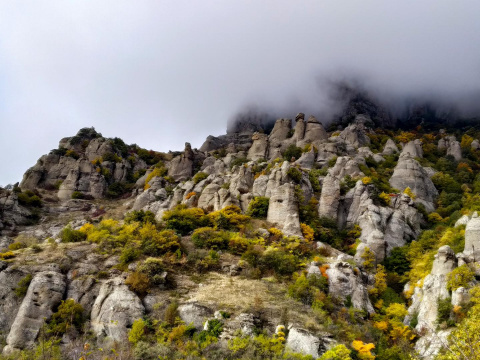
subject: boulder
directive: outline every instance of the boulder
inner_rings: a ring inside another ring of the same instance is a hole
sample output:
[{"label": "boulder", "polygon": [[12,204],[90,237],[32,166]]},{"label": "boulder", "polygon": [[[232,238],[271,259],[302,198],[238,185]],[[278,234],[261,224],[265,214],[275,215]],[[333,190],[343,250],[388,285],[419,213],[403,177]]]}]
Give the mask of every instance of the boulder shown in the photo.
[{"label": "boulder", "polygon": [[385,144],[384,147],[382,154],[385,155],[391,155],[397,153],[399,153],[399,149],[398,148],[393,140],[389,138]]},{"label": "boulder", "polygon": [[472,217],[468,222],[465,231],[465,243],[464,254],[468,257],[472,258],[472,262],[476,262],[480,261],[480,218],[476,212],[475,212]]},{"label": "boulder", "polygon": [[435,207],[434,204],[435,200],[438,195],[438,192],[430,178],[425,170],[416,160],[411,157],[406,155],[402,155],[399,160],[389,181],[390,185],[402,192],[408,187],[409,187],[416,196],[416,202],[422,203],[428,211],[434,211]]},{"label": "boulder", "polygon": [[325,335],[321,337],[317,336],[310,332],[304,329],[296,327],[290,327],[286,341],[286,347],[293,351],[318,358],[330,347],[333,342],[329,335]]},{"label": "boulder", "polygon": [[197,330],[201,331],[203,329],[205,321],[212,316],[214,312],[209,308],[203,305],[196,303],[187,303],[179,306],[178,311],[179,317],[187,324],[193,324]]},{"label": "boulder", "polygon": [[408,142],[406,145],[405,144],[400,155],[400,157],[423,158],[423,151],[422,144],[421,140],[416,140]]},{"label": "boulder", "polygon": [[302,236],[299,219],[298,208],[298,203],[295,194],[295,190],[293,184],[287,183],[280,186],[273,191],[270,197],[267,219],[267,221],[274,223],[287,235]]},{"label": "boulder", "polygon": [[189,143],[185,143],[185,149],[183,154],[173,158],[169,165],[168,171],[168,175],[172,177],[176,181],[183,181],[188,179],[192,177],[193,175],[194,153]]},{"label": "boulder", "polygon": [[124,278],[114,278],[103,283],[100,288],[99,293],[93,305],[91,313],[91,323],[92,329],[97,336],[102,338],[107,336],[110,340],[117,341],[126,341],[128,332],[135,320],[140,319],[143,315],[145,310],[142,303],[136,294],[129,290],[128,286],[124,284]]},{"label": "boulder", "polygon": [[51,316],[55,307],[59,304],[62,299],[66,287],[66,283],[64,275],[53,271],[43,271],[35,275],[30,284],[26,295],[24,298],[9,332],[7,339],[7,344],[3,350],[4,354],[9,354],[15,351],[33,347],[35,341],[44,323],[45,319],[48,320]]},{"label": "boulder", "polygon": [[256,132],[258,133],[254,133],[252,137],[253,143],[251,147],[248,152],[247,158],[251,160],[256,161],[260,159],[265,159],[267,158],[268,146],[268,135],[261,133]]},{"label": "boulder", "polygon": [[337,138],[344,140],[347,144],[348,143],[357,148],[370,144],[370,139],[367,135],[365,124],[369,119],[366,115],[357,115],[354,122],[344,129]]},{"label": "boulder", "polygon": [[355,308],[364,310],[371,314],[375,312],[373,307],[370,301],[367,289],[367,279],[364,278],[362,274],[358,269],[354,269],[349,263],[342,261],[336,261],[326,270],[329,282],[329,293],[345,301],[347,297],[351,297],[352,304]]},{"label": "boulder", "polygon": [[416,287],[412,299],[412,304],[408,310],[408,314],[404,322],[408,324],[415,314],[418,316],[418,323],[416,327],[417,331],[423,330],[429,332],[435,331],[437,319],[438,307],[438,300],[451,297],[447,288],[447,275],[457,267],[457,260],[453,251],[448,245],[440,247],[435,257],[431,273],[425,277],[422,287]]}]

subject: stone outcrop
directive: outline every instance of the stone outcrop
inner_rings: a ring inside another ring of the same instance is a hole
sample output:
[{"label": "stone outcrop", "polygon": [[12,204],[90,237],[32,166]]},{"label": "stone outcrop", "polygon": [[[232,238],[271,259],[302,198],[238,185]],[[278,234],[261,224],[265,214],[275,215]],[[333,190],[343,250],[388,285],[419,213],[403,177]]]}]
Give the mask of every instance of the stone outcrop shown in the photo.
[{"label": "stone outcrop", "polygon": [[267,158],[268,148],[268,137],[266,134],[258,133],[254,133],[252,137],[253,143],[250,149],[249,149],[247,157],[251,160],[256,161],[260,159],[265,159]]},{"label": "stone outcrop", "polygon": [[447,136],[447,137],[440,139],[438,143],[438,149],[441,150],[446,150],[447,155],[450,155],[454,157],[456,161],[460,161],[462,158],[462,152],[460,144],[456,139],[455,136]]},{"label": "stone outcrop", "polygon": [[480,262],[480,218],[476,212],[475,212],[472,217],[468,222],[465,231],[465,248],[463,253],[473,262]]},{"label": "stone outcrop", "polygon": [[331,265],[327,272],[329,283],[329,293],[345,301],[347,297],[351,297],[352,305],[356,308],[367,311],[369,313],[375,313],[374,309],[370,301],[366,285],[368,281],[358,269],[354,269],[348,262],[338,260]]},{"label": "stone outcrop", "polygon": [[434,211],[434,202],[439,193],[424,168],[413,158],[407,155],[403,155],[403,151],[395,168],[392,176],[389,181],[390,185],[402,192],[408,187],[409,187],[416,196],[416,202],[422,203],[428,211]]},{"label": "stone outcrop", "polygon": [[126,341],[128,329],[132,326],[133,322],[143,316],[145,309],[137,295],[129,290],[123,278],[116,278],[107,281],[102,284],[100,288],[99,293],[93,305],[91,313],[91,323],[92,329],[97,336],[101,338],[108,338],[114,341]]},{"label": "stone outcrop", "polygon": [[32,212],[23,206],[19,205],[18,197],[16,193],[12,191],[0,188],[0,236],[4,233],[10,233],[16,230],[19,225],[23,225],[28,223],[32,216]]},{"label": "stone outcrop", "polygon": [[369,119],[366,115],[357,115],[354,122],[344,129],[337,138],[344,140],[347,143],[357,148],[370,144],[370,139],[367,135],[367,130],[365,124]]},{"label": "stone outcrop", "polygon": [[393,140],[389,138],[385,144],[384,147],[382,154],[385,155],[391,155],[397,153],[399,153],[399,149],[398,148]]},{"label": "stone outcrop", "polygon": [[267,219],[267,221],[274,223],[287,235],[301,236],[300,224],[298,212],[298,203],[295,194],[294,185],[286,183],[274,189],[270,197]]},{"label": "stone outcrop", "polygon": [[174,158],[169,165],[168,174],[170,176],[177,181],[183,181],[188,179],[193,176],[194,154],[190,144],[186,142],[184,153]]},{"label": "stone outcrop", "polygon": [[66,286],[66,282],[64,276],[59,273],[51,271],[46,271],[38,273],[34,276],[30,284],[26,295],[22,302],[11,328],[7,338],[7,344],[3,351],[5,354],[9,354],[18,349],[24,349],[33,347],[35,341],[44,322],[44,319],[49,319],[52,314],[54,309],[61,302]]},{"label": "stone outcrop", "polygon": [[437,319],[438,307],[438,300],[451,297],[447,288],[447,275],[457,267],[457,260],[453,251],[449,246],[442,246],[436,254],[431,273],[425,278],[422,287],[416,287],[412,299],[412,305],[408,308],[409,315],[405,318],[405,323],[409,323],[415,314],[418,318],[417,330],[425,329],[427,331],[434,331]]},{"label": "stone outcrop", "polygon": [[196,303],[189,303],[178,306],[178,313],[181,319],[187,324],[193,324],[197,330],[203,330],[205,321],[213,315],[213,311],[209,308],[203,305]]},{"label": "stone outcrop", "polygon": [[286,340],[286,347],[290,349],[294,352],[297,352],[317,358],[332,346],[333,341],[328,334],[324,334],[320,337],[304,329],[296,327],[291,327],[289,330],[288,336]]}]

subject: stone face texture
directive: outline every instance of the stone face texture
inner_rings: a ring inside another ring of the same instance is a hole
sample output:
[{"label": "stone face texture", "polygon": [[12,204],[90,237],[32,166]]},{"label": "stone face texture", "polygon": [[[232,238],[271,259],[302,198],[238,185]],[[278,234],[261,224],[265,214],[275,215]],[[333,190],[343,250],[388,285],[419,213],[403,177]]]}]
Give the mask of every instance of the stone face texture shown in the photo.
[{"label": "stone face texture", "polygon": [[394,170],[394,173],[389,181],[391,186],[403,192],[408,186],[416,196],[416,200],[424,205],[428,211],[434,211],[434,202],[439,193],[425,170],[416,160],[411,157],[406,155],[407,156],[401,156]]},{"label": "stone face texture", "polygon": [[137,295],[129,290],[127,285],[124,285],[124,278],[116,278],[105,282],[101,286],[97,297],[91,311],[91,323],[92,329],[97,336],[102,337],[107,337],[115,341],[126,341],[128,331],[134,321],[142,317],[144,313],[145,309]]},{"label": "stone face texture", "polygon": [[26,295],[22,302],[11,328],[7,338],[7,345],[4,349],[4,353],[8,354],[17,349],[31,348],[35,341],[44,322],[44,317],[48,320],[51,316],[54,308],[58,305],[63,298],[66,286],[64,275],[51,271],[46,271],[35,274],[30,284]]},{"label": "stone face texture", "polygon": [[284,184],[275,189],[272,193],[270,198],[267,221],[277,224],[286,235],[294,235],[301,236],[299,217],[298,212],[298,205],[294,188],[292,184]]}]

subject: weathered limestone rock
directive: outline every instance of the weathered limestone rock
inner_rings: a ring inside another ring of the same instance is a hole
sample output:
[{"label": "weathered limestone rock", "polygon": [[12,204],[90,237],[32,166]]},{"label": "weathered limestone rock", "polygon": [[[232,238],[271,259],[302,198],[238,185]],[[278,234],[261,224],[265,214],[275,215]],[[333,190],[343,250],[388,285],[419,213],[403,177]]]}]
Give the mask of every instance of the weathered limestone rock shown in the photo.
[{"label": "weathered limestone rock", "polygon": [[454,157],[456,161],[458,161],[462,159],[462,153],[460,143],[456,140],[455,136],[447,136],[447,137],[440,139],[438,143],[438,149],[443,150],[441,149],[446,149],[447,151],[447,155],[450,155]]},{"label": "weathered limestone rock", "polygon": [[332,345],[333,341],[330,337],[324,334],[321,338],[308,331],[307,330],[295,327],[289,329],[288,336],[286,340],[286,346],[294,352],[298,352],[307,355],[313,356],[314,358],[318,358],[322,354]]},{"label": "weathered limestone rock", "polygon": [[335,166],[329,170],[327,175],[323,181],[322,187],[322,191],[319,203],[319,215],[328,217],[337,220],[340,197],[340,184],[342,179],[347,175],[350,175],[353,179],[364,175],[359,169],[358,164],[358,160],[347,157],[338,157]]},{"label": "weathered limestone rock", "polygon": [[402,155],[399,160],[394,170],[394,172],[389,182],[392,187],[396,188],[402,193],[408,186],[416,196],[416,201],[421,203],[426,207],[427,211],[433,211],[435,198],[438,196],[438,192],[425,170],[416,160],[411,157]]},{"label": "weathered limestone rock", "polygon": [[409,142],[404,146],[400,155],[400,157],[422,158],[423,156],[423,151],[422,144],[421,140],[416,139],[418,140],[411,141]]},{"label": "weathered limestone rock", "polygon": [[468,222],[465,231],[465,243],[464,254],[468,257],[474,262],[480,261],[480,218],[476,212],[475,212],[472,217]]},{"label": "weathered limestone rock", "polygon": [[351,124],[341,132],[338,138],[343,140],[348,143],[357,148],[370,144],[370,139],[367,135],[366,131],[365,122],[370,119],[364,115],[358,115],[355,119],[354,123]]},{"label": "weathered limestone rock", "polygon": [[177,181],[183,181],[188,179],[192,177],[193,175],[194,153],[189,143],[185,143],[185,149],[183,154],[176,157],[170,162],[168,172],[169,176],[173,177]]},{"label": "weathered limestone rock", "polygon": [[46,271],[35,274],[31,282],[26,295],[22,302],[11,328],[7,338],[7,345],[2,352],[9,354],[18,349],[24,349],[33,347],[35,341],[44,322],[45,317],[48,320],[52,314],[54,308],[59,304],[63,297],[66,286],[64,275],[53,271]]},{"label": "weathered limestone rock", "polygon": [[399,149],[398,148],[393,140],[389,138],[385,144],[384,147],[382,154],[385,155],[391,155],[395,153],[399,153]]},{"label": "weathered limestone rock", "polygon": [[[15,318],[21,303],[15,293],[12,289],[16,288],[19,281],[27,275],[27,274],[20,270],[9,267],[0,272],[0,331],[7,334]],[[2,263],[1,269],[7,264]]]},{"label": "weathered limestone rock", "polygon": [[358,269],[355,270],[349,263],[342,261],[335,261],[327,271],[329,282],[329,293],[344,300],[349,296],[351,297],[352,303],[355,308],[362,309],[370,313],[375,313],[374,309],[370,301],[366,285],[366,280]]},{"label": "weathered limestone rock", "polygon": [[125,341],[127,336],[128,330],[135,321],[143,316],[145,309],[137,295],[129,290],[127,285],[124,285],[124,278],[116,278],[107,281],[102,284],[98,295],[92,308],[91,315],[91,326],[96,335],[100,337],[107,337],[114,341]]},{"label": "weathered limestone rock", "polygon": [[213,315],[213,311],[209,308],[203,305],[196,303],[188,303],[179,306],[178,311],[180,318],[187,324],[193,324],[197,330],[203,330],[204,322]]},{"label": "weathered limestone rock", "polygon": [[299,219],[298,210],[298,204],[295,195],[294,185],[287,183],[280,186],[272,192],[270,197],[267,221],[274,223],[287,235],[302,236]]},{"label": "weathered limestone rock", "polygon": [[295,132],[297,142],[297,146],[302,147],[308,144],[317,144],[322,141],[328,139],[328,135],[323,126],[314,116],[310,116],[307,122],[302,124],[304,124],[304,128],[303,132],[297,135],[297,128],[300,122],[300,121],[297,122],[297,126]]},{"label": "weathered limestone rock", "polygon": [[310,169],[312,168],[315,162],[316,158],[316,157],[313,147],[311,150],[302,154],[301,156],[295,163],[299,165],[300,167]]},{"label": "weathered limestone rock", "polygon": [[0,187],[0,235],[3,232],[7,233],[10,231],[15,231],[18,225],[22,225],[28,223],[29,219],[33,214],[27,209],[19,204],[17,194],[12,191],[6,190]]},{"label": "weathered limestone rock", "polygon": [[252,137],[253,143],[251,147],[248,152],[247,158],[251,160],[256,161],[260,159],[265,159],[267,158],[268,146],[268,135],[260,133],[254,133]]},{"label": "weathered limestone rock", "polygon": [[442,246],[436,254],[431,273],[424,279],[423,288],[417,287],[412,298],[412,305],[408,308],[409,315],[405,318],[405,323],[409,323],[414,315],[418,313],[418,324],[416,327],[417,330],[425,329],[427,331],[434,331],[437,319],[438,307],[438,300],[450,297],[447,287],[447,275],[457,267],[457,260],[453,251],[449,246]]}]

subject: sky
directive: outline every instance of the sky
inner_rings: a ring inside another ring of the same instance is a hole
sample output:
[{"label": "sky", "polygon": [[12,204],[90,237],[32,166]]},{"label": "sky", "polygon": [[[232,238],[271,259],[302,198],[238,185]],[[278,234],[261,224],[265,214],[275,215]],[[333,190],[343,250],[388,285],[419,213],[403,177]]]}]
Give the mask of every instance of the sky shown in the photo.
[{"label": "sky", "polygon": [[182,150],[186,141],[199,148],[206,137],[225,133],[227,122],[246,108],[257,107],[289,118],[302,111],[320,116],[331,106],[325,84],[332,80],[355,77],[375,92],[396,101],[404,97],[435,97],[464,103],[480,90],[480,1],[412,0],[393,1],[319,0],[315,1],[251,0],[225,1],[95,0],[0,0],[0,186],[20,181],[24,172],[42,155],[57,147],[61,138],[74,135],[82,127],[94,127],[106,137],[118,137],[146,148],[159,151]]}]

